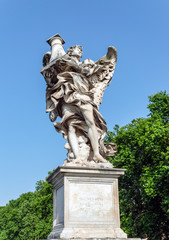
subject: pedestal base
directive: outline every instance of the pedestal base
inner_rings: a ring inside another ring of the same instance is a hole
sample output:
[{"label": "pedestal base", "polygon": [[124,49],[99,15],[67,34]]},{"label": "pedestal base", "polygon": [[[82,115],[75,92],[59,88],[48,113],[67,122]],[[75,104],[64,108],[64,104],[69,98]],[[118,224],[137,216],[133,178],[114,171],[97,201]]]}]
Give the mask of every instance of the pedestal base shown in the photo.
[{"label": "pedestal base", "polygon": [[118,177],[124,174],[125,170],[112,168],[108,169],[103,169],[76,167],[67,167],[63,166],[57,168],[48,178],[48,182],[52,184],[54,189],[53,196],[54,213],[53,218],[53,230],[47,239],[88,239],[127,239],[127,235],[120,227],[119,207],[118,192]]},{"label": "pedestal base", "polygon": [[127,236],[120,228],[109,229],[107,228],[102,228],[98,229],[97,227],[96,229],[90,228],[61,228],[63,229],[54,228],[50,235],[49,235],[48,239],[59,239],[57,238],[66,239],[96,239],[95,235],[96,236],[100,239],[105,239],[105,235],[107,240],[107,238],[112,238],[114,239],[118,237],[119,239],[123,239],[124,238],[126,240]]}]

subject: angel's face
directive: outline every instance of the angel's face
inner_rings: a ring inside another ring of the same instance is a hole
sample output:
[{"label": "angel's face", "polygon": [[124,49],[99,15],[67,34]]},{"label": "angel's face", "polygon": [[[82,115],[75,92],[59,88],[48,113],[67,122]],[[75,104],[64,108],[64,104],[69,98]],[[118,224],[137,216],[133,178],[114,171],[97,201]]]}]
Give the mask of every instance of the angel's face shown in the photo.
[{"label": "angel's face", "polygon": [[68,52],[69,56],[77,57],[80,61],[80,59],[82,56],[82,47],[78,45],[74,46],[69,48],[67,54]]},{"label": "angel's face", "polygon": [[75,57],[81,58],[82,56],[82,51],[81,50],[78,46],[74,48],[72,52],[72,56],[77,56]]}]

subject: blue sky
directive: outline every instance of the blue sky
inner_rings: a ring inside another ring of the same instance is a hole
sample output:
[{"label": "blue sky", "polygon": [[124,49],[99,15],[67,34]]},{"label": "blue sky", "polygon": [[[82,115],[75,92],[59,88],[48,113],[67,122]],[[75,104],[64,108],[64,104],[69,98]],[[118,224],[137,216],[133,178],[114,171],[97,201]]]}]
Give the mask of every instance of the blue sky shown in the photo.
[{"label": "blue sky", "polygon": [[47,0],[0,0],[0,22],[1,36],[0,41],[1,55],[0,59],[1,73],[1,89],[0,100],[1,106],[0,131],[0,206],[6,204],[9,200],[18,198],[20,194],[30,191],[34,191],[36,182],[45,178],[51,170],[62,164],[66,157],[65,142],[60,134],[56,132],[45,111],[45,82],[40,72],[42,65],[42,56],[51,48],[45,41],[56,33],[60,34],[66,42],[64,46],[65,50],[72,45],[78,44],[83,46],[83,59],[90,58],[95,61],[105,54],[109,45],[116,46],[118,53],[118,59],[113,79],[105,94],[100,110],[107,123],[108,129],[112,130],[115,124],[122,126],[129,123],[133,118],[146,117],[148,113],[147,107],[148,101],[148,96],[162,90],[169,91],[169,0],[153,0],[104,0],[87,0],[83,1],[77,0],[67,1]]}]

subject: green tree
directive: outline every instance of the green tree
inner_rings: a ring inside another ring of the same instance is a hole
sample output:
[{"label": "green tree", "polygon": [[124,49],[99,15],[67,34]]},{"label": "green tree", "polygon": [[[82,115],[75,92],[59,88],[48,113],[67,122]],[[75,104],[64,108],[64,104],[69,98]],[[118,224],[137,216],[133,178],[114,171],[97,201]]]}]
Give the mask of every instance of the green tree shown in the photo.
[{"label": "green tree", "polygon": [[47,238],[48,234],[52,231],[52,205],[53,201],[52,194],[52,186],[45,181],[38,181],[35,192],[29,192],[21,195],[18,199],[10,201],[5,207],[0,207],[0,240],[37,240]]},{"label": "green tree", "polygon": [[150,112],[149,117],[145,119],[141,118],[134,120],[129,124],[124,127],[119,128],[117,124],[115,127],[114,132],[108,132],[106,140],[116,142],[118,151],[114,157],[108,159],[113,163],[114,167],[125,168],[126,170],[125,176],[122,177],[119,182],[119,189],[121,217],[121,225],[124,231],[131,237],[148,237],[149,240],[162,240],[169,239],[169,120],[169,95],[164,92],[160,92],[148,98],[150,102],[148,106]]}]

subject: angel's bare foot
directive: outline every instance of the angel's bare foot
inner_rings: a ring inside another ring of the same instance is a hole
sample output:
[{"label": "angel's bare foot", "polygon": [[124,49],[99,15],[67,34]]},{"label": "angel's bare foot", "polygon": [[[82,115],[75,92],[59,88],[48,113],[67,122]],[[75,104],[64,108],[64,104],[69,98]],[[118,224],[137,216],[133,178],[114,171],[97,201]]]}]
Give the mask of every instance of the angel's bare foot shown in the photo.
[{"label": "angel's bare foot", "polygon": [[95,154],[93,158],[94,161],[97,162],[107,163],[107,160],[103,158],[100,154]]}]

